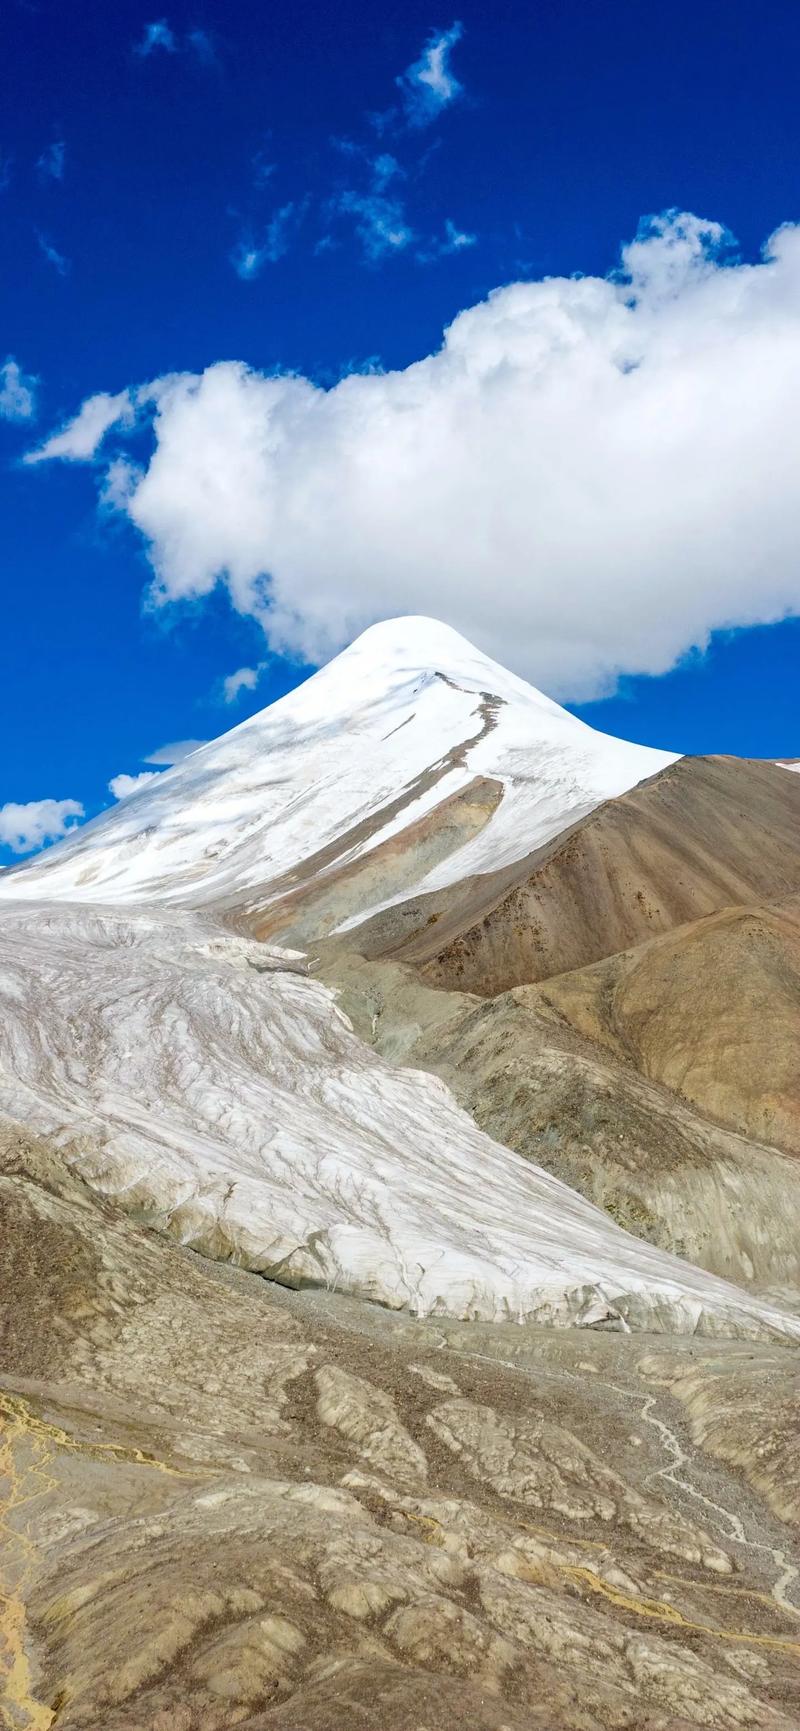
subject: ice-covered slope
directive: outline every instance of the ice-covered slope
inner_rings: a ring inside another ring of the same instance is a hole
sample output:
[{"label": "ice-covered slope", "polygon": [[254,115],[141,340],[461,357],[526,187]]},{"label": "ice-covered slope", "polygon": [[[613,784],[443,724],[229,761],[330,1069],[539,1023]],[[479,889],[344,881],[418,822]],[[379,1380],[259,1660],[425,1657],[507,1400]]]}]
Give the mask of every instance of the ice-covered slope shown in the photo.
[{"label": "ice-covered slope", "polygon": [[301,687],[177,766],[46,854],[1,877],[0,894],[13,897],[43,896],[108,902],[164,900],[190,906],[239,900],[268,901],[275,885],[303,861],[328,849],[321,871],[355,858],[421,817],[479,777],[498,783],[499,801],[484,827],[414,887],[424,890],[520,859],[595,807],[673,762],[669,753],[636,746],[598,733],[482,654],[447,626],[425,618],[402,618],[373,627]]},{"label": "ice-covered slope", "polygon": [[234,1259],[290,1284],[324,1284],[427,1314],[593,1323],[616,1315],[634,1327],[747,1335],[776,1332],[800,1339],[800,1323],[622,1231],[605,1215],[551,1176],[480,1132],[437,1078],[389,1067],[353,1035],[328,990],[259,943],[227,933],[210,914],[179,910],[105,910],[73,905],[4,903],[0,909],[0,1116],[57,1139],[88,1182],[212,1256]]}]

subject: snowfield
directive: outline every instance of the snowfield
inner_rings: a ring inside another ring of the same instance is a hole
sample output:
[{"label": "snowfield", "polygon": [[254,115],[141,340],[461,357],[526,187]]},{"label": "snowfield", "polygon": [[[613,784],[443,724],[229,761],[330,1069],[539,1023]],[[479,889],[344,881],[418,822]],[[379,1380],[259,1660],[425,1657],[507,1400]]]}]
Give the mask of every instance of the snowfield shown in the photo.
[{"label": "snowfield", "polygon": [[214,905],[252,895],[262,907],[270,900],[270,887],[311,855],[343,839],[357,824],[370,827],[370,834],[338,854],[327,870],[376,846],[468,785],[477,776],[496,778],[504,790],[498,808],[482,831],[405,894],[413,895],[522,858],[598,805],[674,762],[674,755],[601,735],[485,656],[449,627],[429,619],[409,618],[378,624],[295,691],[162,775],[50,851],[0,877],[0,894],[18,897],[62,897],[100,902],[165,901],[185,906]]},{"label": "snowfield", "polygon": [[436,1078],[388,1066],[354,1036],[326,987],[301,975],[297,959],[226,931],[209,912],[93,908],[73,904],[0,903],[0,1115],[56,1139],[85,1180],[201,1252],[243,1264],[290,1285],[321,1284],[425,1314],[626,1326],[750,1336],[774,1333],[800,1339],[800,1325],[721,1281],[633,1238],[559,1181],[482,1134]]}]

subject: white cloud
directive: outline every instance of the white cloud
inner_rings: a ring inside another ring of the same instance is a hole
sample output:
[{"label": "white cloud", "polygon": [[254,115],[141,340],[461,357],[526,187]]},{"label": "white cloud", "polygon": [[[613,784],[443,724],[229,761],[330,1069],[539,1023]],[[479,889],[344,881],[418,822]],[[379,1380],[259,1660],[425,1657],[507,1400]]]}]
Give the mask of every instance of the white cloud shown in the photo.
[{"label": "white cloud", "polygon": [[[50,436],[41,447],[28,453],[23,461],[32,464],[56,458],[77,461],[86,461],[93,457],[106,434],[111,428],[121,423],[127,426],[132,424],[135,412],[131,392],[124,391],[115,395],[100,393],[86,399],[77,415],[56,433]],[[104,502],[114,507],[121,508],[130,492],[132,466],[117,458],[104,477]]]},{"label": "white cloud", "polygon": [[140,39],[134,44],[133,53],[141,58],[146,58],[159,50],[171,55],[182,53],[192,56],[203,66],[212,67],[217,64],[217,45],[213,33],[201,27],[194,27],[181,36],[177,35],[165,17],[145,25]]},{"label": "white cloud", "polygon": [[158,771],[154,770],[148,770],[134,775],[121,773],[111,778],[108,784],[109,790],[117,801],[122,800],[139,791],[157,777]]},{"label": "white cloud", "polygon": [[413,239],[413,231],[406,221],[403,205],[398,199],[375,193],[362,194],[348,189],[340,194],[335,202],[337,211],[344,215],[352,215],[355,220],[355,228],[365,256],[372,263],[385,257],[404,251]]},{"label": "white cloud", "polygon": [[416,253],[418,262],[425,264],[433,262],[440,258],[469,250],[477,243],[477,235],[460,230],[449,217],[445,222],[443,236],[434,239]]},{"label": "white cloud", "polygon": [[301,376],[265,376],[233,361],[155,384],[154,454],[124,508],[148,544],[157,603],[203,596],[223,582],[236,609],[261,621],[271,647],[316,661],[377,618],[405,612],[437,614],[553,693],[576,698],[600,693],[623,671],[659,674],[715,628],[766,622],[800,611],[800,514],[795,433],[800,386],[800,225],[779,229],[757,265],[726,263],[724,230],[689,215],[673,215],[644,226],[611,277],[522,281],[498,290],[454,319],[438,352],[399,372],[350,375],[327,391]]},{"label": "white cloud", "polygon": [[41,847],[46,843],[61,839],[75,824],[74,820],[80,820],[85,815],[83,805],[74,800],[43,799],[22,804],[9,802],[0,807],[0,843],[16,854],[24,854]]},{"label": "white cloud", "polygon": [[[351,218],[366,261],[372,265],[389,256],[401,254],[416,242],[414,256],[417,263],[427,265],[443,257],[469,248],[476,244],[476,236],[458,229],[450,218],[446,219],[442,236],[421,240],[407,218],[405,200],[398,188],[398,183],[407,180],[407,173],[394,155],[384,152],[374,156],[360,145],[347,139],[334,139],[335,149],[361,171],[362,186],[341,188],[327,203],[326,214],[329,219]],[[333,235],[328,231],[317,243],[315,250],[319,254],[335,244]]]},{"label": "white cloud", "polygon": [[342,154],[354,161],[367,166],[367,185],[365,189],[345,188],[329,201],[329,216],[351,217],[365,257],[369,262],[374,263],[387,256],[404,251],[414,239],[414,232],[407,220],[403,201],[395,191],[388,190],[399,180],[405,178],[404,171],[393,155],[385,152],[373,158],[360,147],[345,140],[338,140],[337,147]]},{"label": "white cloud", "polygon": [[13,356],[8,356],[5,362],[0,368],[0,418],[12,421],[25,421],[34,417],[36,412],[36,394],[37,380],[33,377],[24,375]]},{"label": "white cloud", "polygon": [[[112,512],[124,510],[128,500],[141,478],[143,471],[139,465],[133,463],[124,456],[116,456],[106,470],[101,484],[100,497],[101,510]],[[95,451],[108,430],[116,424],[129,425],[127,413],[103,426],[102,417],[98,414],[97,427],[99,431],[94,447]],[[40,456],[64,454],[43,450],[42,453],[33,453],[25,459],[29,462],[39,460]],[[86,427],[87,442],[90,437],[92,429]]]},{"label": "white cloud", "polygon": [[37,160],[37,170],[41,179],[52,179],[61,181],[64,175],[65,161],[65,144],[62,139],[52,142]]},{"label": "white cloud", "polygon": [[461,94],[463,88],[452,71],[450,61],[452,50],[461,38],[464,27],[456,21],[449,30],[432,34],[419,58],[396,80],[402,95],[404,111],[409,124],[416,127],[424,127],[436,119],[442,110]]},{"label": "white cloud", "polygon": [[177,44],[175,36],[167,20],[163,18],[145,25],[141,39],[134,47],[134,52],[141,58],[147,57],[155,51],[160,49],[169,53],[177,52]]},{"label": "white cloud", "polygon": [[237,274],[243,280],[253,280],[260,274],[265,264],[278,262],[288,251],[293,237],[305,213],[307,204],[291,202],[276,210],[266,228],[262,242],[257,245],[250,236],[240,240],[231,255],[231,261]]},{"label": "white cloud", "polygon": [[37,230],[36,237],[40,251],[47,262],[52,265],[59,275],[66,276],[70,269],[70,261],[62,254],[58,250],[46,236]]},{"label": "white cloud", "polygon": [[147,764],[169,767],[180,762],[185,758],[209,742],[205,740],[190,739],[166,744],[158,748],[141,760]]},{"label": "white cloud", "polygon": [[444,253],[456,252],[470,248],[476,244],[477,235],[458,229],[449,217],[445,222],[445,233],[440,250]]},{"label": "white cloud", "polygon": [[237,700],[243,690],[254,690],[258,684],[261,668],[243,667],[226,677],[223,682],[223,691],[224,701],[229,704]]}]

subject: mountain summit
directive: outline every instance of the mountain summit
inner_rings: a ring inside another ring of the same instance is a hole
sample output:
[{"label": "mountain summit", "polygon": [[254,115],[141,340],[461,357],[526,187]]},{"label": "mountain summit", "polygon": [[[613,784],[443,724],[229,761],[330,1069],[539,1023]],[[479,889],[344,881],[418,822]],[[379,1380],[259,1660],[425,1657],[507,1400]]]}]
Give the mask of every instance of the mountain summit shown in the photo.
[{"label": "mountain summit", "polygon": [[427,851],[438,856],[434,884],[513,862],[593,809],[674,761],[672,755],[601,735],[482,653],[451,628],[433,619],[408,616],[372,626],[338,657],[285,697],[200,750],[46,854],[3,875],[3,894],[102,901],[167,900],[185,905],[264,900],[312,854],[329,870],[337,862],[353,860],[480,786],[482,807],[448,832],[459,859],[447,860],[444,840]]}]

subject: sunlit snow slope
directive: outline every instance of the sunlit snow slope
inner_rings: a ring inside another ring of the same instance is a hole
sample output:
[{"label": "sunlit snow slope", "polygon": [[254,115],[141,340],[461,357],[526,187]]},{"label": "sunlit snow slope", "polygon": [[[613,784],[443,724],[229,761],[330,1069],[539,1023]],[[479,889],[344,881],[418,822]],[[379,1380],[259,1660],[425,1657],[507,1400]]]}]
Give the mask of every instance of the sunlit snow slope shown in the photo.
[{"label": "sunlit snow slope", "polygon": [[621,1231],[608,1217],[550,1175],[484,1136],[436,1078],[388,1066],[353,1035],[325,986],[300,976],[291,960],[219,927],[213,914],[179,910],[106,910],[59,903],[36,904],[0,904],[0,1116],[57,1139],[88,1181],[207,1254],[233,1259],[292,1285],[313,1282],[430,1314],[592,1323],[616,1316],[634,1327],[751,1335],[775,1331],[800,1338],[800,1323]]},{"label": "sunlit snow slope", "polygon": [[246,899],[268,902],[271,887],[311,855],[331,850],[323,871],[354,858],[402,829],[479,777],[494,779],[503,790],[496,811],[482,830],[414,888],[428,889],[518,860],[595,807],[673,762],[672,755],[599,734],[472,647],[457,632],[431,619],[405,618],[375,626],[301,687],[181,763],[53,850],[0,879],[5,896],[66,896],[105,902],[161,899],[190,906]]}]

